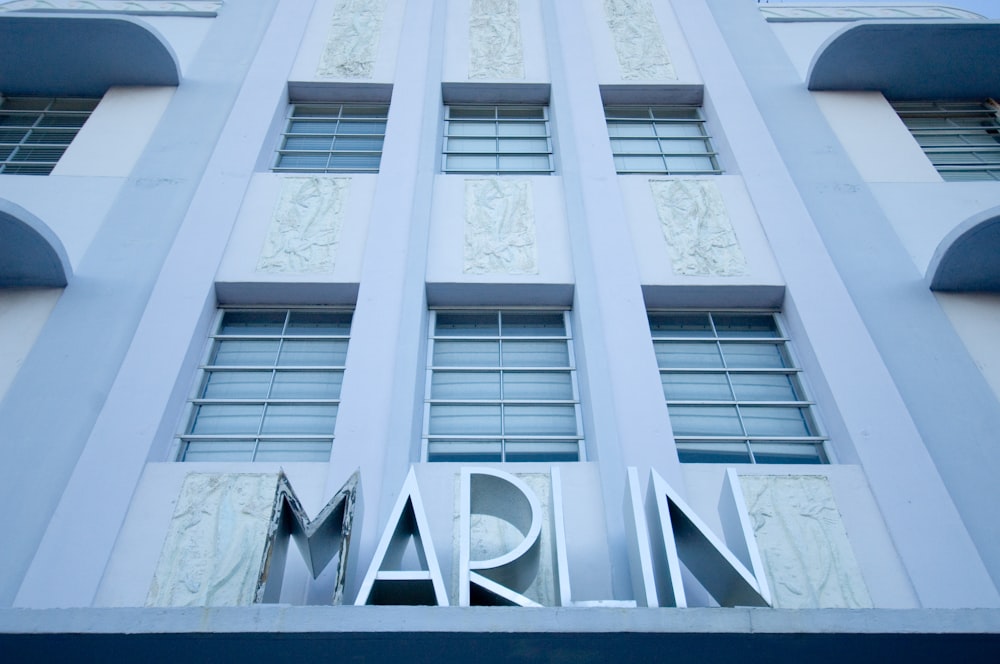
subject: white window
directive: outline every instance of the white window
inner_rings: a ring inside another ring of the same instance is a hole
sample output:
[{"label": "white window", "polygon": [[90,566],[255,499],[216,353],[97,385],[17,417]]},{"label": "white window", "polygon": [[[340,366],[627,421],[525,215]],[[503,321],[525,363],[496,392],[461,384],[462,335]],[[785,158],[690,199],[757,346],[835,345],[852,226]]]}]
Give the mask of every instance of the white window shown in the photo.
[{"label": "white window", "polygon": [[943,178],[952,181],[1000,180],[1000,107],[992,100],[974,101],[926,101],[892,102],[893,107]]},{"label": "white window", "polygon": [[799,375],[777,318],[773,313],[719,312],[651,312],[648,316],[663,387],[680,460],[695,463],[823,463],[827,461],[810,402],[805,397]]},{"label": "white window", "polygon": [[571,461],[581,460],[582,429],[568,312],[562,311],[498,310],[440,310],[431,312],[424,436],[426,460],[474,462]]},{"label": "white window", "polygon": [[273,170],[281,172],[313,172],[317,173],[362,172],[378,173],[387,121],[388,105],[380,104],[298,103],[290,105],[287,128],[283,135]]},{"label": "white window", "polygon": [[636,173],[663,174],[716,174],[721,172],[699,108],[689,106],[660,106],[610,105],[605,107],[606,120],[617,172],[621,174]]},{"label": "white window", "polygon": [[446,107],[444,139],[443,171],[447,173],[508,174],[548,174],[553,171],[552,146],[546,105],[516,105],[492,106],[451,104]]},{"label": "white window", "polygon": [[307,309],[298,310],[260,309],[256,310],[226,310],[221,313],[201,375],[181,441],[180,461],[327,461],[330,455],[337,415],[352,314],[346,311]]},{"label": "white window", "polygon": [[0,173],[44,175],[49,174],[98,104],[100,99],[67,98],[7,97],[0,99]]}]

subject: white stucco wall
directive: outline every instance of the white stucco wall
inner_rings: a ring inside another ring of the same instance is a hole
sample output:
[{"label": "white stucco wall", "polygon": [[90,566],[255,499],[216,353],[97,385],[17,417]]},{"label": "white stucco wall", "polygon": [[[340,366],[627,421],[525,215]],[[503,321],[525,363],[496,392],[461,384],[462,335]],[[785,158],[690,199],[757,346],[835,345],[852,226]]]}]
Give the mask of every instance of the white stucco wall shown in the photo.
[{"label": "white stucco wall", "polygon": [[[521,50],[522,54],[523,76],[513,76],[503,79],[504,82],[541,83],[549,81],[548,61],[545,51],[545,38],[540,8],[540,0],[517,0]],[[472,79],[490,81],[474,75],[470,68],[470,17],[473,0],[450,0],[447,5],[445,56],[443,65],[442,80],[450,82],[468,81]]]},{"label": "white stucco wall", "polygon": [[935,296],[952,323],[976,365],[983,374],[996,396],[1000,399],[1000,346],[997,342],[1000,337],[1000,295],[992,293],[954,293],[936,292]]},{"label": "white stucco wall", "polygon": [[0,289],[0,400],[2,400],[62,292],[62,289]]},{"label": "white stucco wall", "polygon": [[52,176],[124,177],[128,176],[164,113],[175,91],[175,87],[112,87],[108,91],[53,170]]}]

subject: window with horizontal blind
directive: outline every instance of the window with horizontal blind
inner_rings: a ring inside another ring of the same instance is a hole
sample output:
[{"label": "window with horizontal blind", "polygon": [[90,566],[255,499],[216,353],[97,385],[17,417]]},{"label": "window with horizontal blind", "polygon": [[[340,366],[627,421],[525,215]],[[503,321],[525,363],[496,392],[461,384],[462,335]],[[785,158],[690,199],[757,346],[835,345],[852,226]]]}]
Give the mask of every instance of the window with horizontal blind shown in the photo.
[{"label": "window with horizontal blind", "polygon": [[609,105],[604,109],[616,170],[620,174],[721,174],[716,155],[699,108],[692,106],[667,106]]},{"label": "window with horizontal blind", "polygon": [[695,463],[826,463],[827,459],[813,411],[814,404],[806,398],[797,368],[777,316],[769,312],[692,312],[650,311],[648,317],[664,392],[680,460]]},{"label": "window with horizontal blind", "polygon": [[289,106],[289,114],[273,170],[279,172],[337,173],[378,173],[386,128],[389,105],[382,104],[296,103]]},{"label": "window with horizontal blind", "polygon": [[46,175],[50,173],[99,103],[100,99],[76,98],[0,97],[0,173],[13,174]]},{"label": "window with horizontal blind", "polygon": [[504,174],[548,174],[553,171],[552,148],[547,105],[509,105],[491,106],[450,104],[446,106],[444,137],[443,172],[448,173]]},{"label": "window with horizontal blind", "polygon": [[577,461],[582,458],[582,427],[569,318],[567,311],[502,309],[498,310],[443,310],[431,311],[424,430],[424,458],[428,461],[490,462]]},{"label": "window with horizontal blind", "polygon": [[955,181],[1000,180],[1000,107],[992,100],[973,100],[969,101],[920,101],[892,102],[892,106],[944,180]]},{"label": "window with horizontal blind", "polygon": [[234,309],[222,311],[195,391],[180,443],[180,461],[328,461],[331,449],[339,404],[352,315],[349,311],[318,309]]}]

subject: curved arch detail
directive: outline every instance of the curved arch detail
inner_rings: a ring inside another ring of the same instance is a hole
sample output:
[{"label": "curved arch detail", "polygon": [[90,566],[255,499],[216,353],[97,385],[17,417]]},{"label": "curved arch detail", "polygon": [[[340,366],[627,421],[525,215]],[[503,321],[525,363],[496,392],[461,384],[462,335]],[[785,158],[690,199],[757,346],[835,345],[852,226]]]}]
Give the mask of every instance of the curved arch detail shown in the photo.
[{"label": "curved arch detail", "polygon": [[55,233],[42,221],[16,204],[0,199],[0,287],[66,287],[71,271],[71,266],[65,249]]},{"label": "curved arch detail", "polygon": [[177,85],[181,79],[176,56],[163,37],[147,23],[130,17],[116,17],[15,13],[0,16],[0,92],[6,95],[57,96],[101,96],[113,85],[138,86],[162,86]]},{"label": "curved arch detail", "polygon": [[995,45],[1000,42],[1000,21],[968,21],[895,20],[891,21],[863,21],[851,24],[828,39],[813,58],[807,78],[809,90],[879,90],[888,98],[896,100],[982,98],[995,96],[1000,75],[1000,52]]},{"label": "curved arch detail", "polygon": [[969,218],[950,232],[937,247],[928,267],[927,276],[931,289],[941,291],[961,291],[1000,292],[1000,205]]}]

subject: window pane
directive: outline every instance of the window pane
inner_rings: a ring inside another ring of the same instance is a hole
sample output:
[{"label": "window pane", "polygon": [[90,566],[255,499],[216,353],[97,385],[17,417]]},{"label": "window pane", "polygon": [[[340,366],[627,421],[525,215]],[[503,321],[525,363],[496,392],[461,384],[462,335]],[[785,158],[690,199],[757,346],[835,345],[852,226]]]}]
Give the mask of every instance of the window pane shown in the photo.
[{"label": "window pane", "polygon": [[821,464],[828,462],[820,444],[753,442],[751,445],[756,463],[783,464]]},{"label": "window pane", "polygon": [[735,406],[693,406],[670,405],[668,409],[675,436],[742,436],[743,432]]},{"label": "window pane", "polygon": [[726,374],[663,373],[661,377],[666,400],[698,401],[702,400],[723,401],[732,401],[733,397]]},{"label": "window pane", "polygon": [[279,345],[279,340],[238,340],[230,339],[217,341],[214,353],[210,363],[219,366],[270,366],[274,365]]},{"label": "window pane", "polygon": [[548,143],[547,139],[504,138],[499,140],[499,151],[502,153],[548,153]]},{"label": "window pane", "polygon": [[468,341],[436,340],[434,344],[433,359],[434,366],[445,367],[499,367],[499,341]]},{"label": "window pane", "polygon": [[663,368],[719,368],[723,366],[717,344],[713,342],[678,342],[656,341],[654,345],[659,366]]},{"label": "window pane", "polygon": [[546,122],[501,122],[498,126],[498,135],[502,137],[543,137],[547,136]]},{"label": "window pane", "polygon": [[546,440],[542,441],[509,441],[505,447],[505,461],[510,462],[576,462],[579,458],[579,443],[575,441],[559,441]]},{"label": "window pane", "polygon": [[190,433],[203,435],[218,434],[248,434],[252,435],[257,433],[263,409],[263,405],[241,404],[227,404],[223,405],[205,405],[197,406]]},{"label": "window pane", "polygon": [[613,138],[634,137],[655,137],[655,132],[652,123],[626,123],[608,122],[609,135]]},{"label": "window pane", "polygon": [[773,315],[767,314],[714,314],[713,319],[719,337],[736,337],[771,338],[780,336]]},{"label": "window pane", "polygon": [[463,372],[435,371],[432,376],[431,399],[469,400],[480,399],[500,399],[501,395],[500,382],[500,374],[496,372]]},{"label": "window pane", "polygon": [[497,157],[493,155],[481,156],[465,156],[447,155],[445,158],[445,166],[446,170],[477,172],[481,171],[494,172],[497,170]]},{"label": "window pane", "polygon": [[501,431],[501,407],[497,405],[448,405],[430,405],[429,433],[433,435],[499,435]]},{"label": "window pane", "polygon": [[206,373],[206,378],[201,397],[211,399],[263,399],[267,397],[272,374],[270,371],[212,371]]},{"label": "window pane", "polygon": [[336,420],[337,410],[337,405],[315,404],[272,404],[267,406],[261,431],[265,434],[294,434],[333,435]]},{"label": "window pane", "polygon": [[255,461],[309,462],[325,462],[329,461],[332,444],[327,440],[305,440],[301,441],[287,440],[269,441],[263,440],[259,442]]},{"label": "window pane", "polygon": [[452,137],[495,137],[497,134],[497,129],[495,123],[491,122],[463,122],[449,121],[446,126],[446,135]]},{"label": "window pane", "polygon": [[214,440],[210,441],[190,441],[185,444],[182,460],[189,462],[229,462],[252,461],[255,444],[253,441],[241,440]]},{"label": "window pane", "polygon": [[551,169],[551,163],[548,156],[512,155],[507,156],[500,156],[498,159],[499,170],[503,172],[544,172]]},{"label": "window pane", "polygon": [[508,435],[575,435],[577,430],[576,423],[576,411],[574,405],[504,405],[504,432]]},{"label": "window pane", "polygon": [[752,343],[722,342],[721,347],[726,361],[726,365],[731,368],[783,368],[787,366],[781,343]]},{"label": "window pane", "polygon": [[686,172],[695,173],[716,170],[710,157],[687,157],[665,156],[667,167],[671,173],[682,173]]},{"label": "window pane", "polygon": [[568,347],[565,341],[504,341],[502,344],[503,366],[508,367],[569,367]]},{"label": "window pane", "polygon": [[280,335],[282,331],[286,317],[286,312],[282,311],[266,312],[252,312],[228,311],[224,314],[219,334],[226,335]]},{"label": "window pane", "polygon": [[565,323],[562,313],[541,314],[537,313],[512,313],[505,312],[501,313],[502,321],[502,332],[504,336],[566,336]]},{"label": "window pane", "polygon": [[743,373],[735,373],[731,375],[731,380],[738,399],[743,400],[770,401],[796,401],[798,397],[791,376],[783,374]]},{"label": "window pane", "polygon": [[343,371],[277,371],[274,377],[274,383],[270,396],[275,399],[339,399],[343,377]]},{"label": "window pane", "polygon": [[695,313],[688,314],[682,313],[673,313],[669,314],[659,313],[650,313],[648,316],[650,327],[654,337],[712,337],[713,335],[711,323],[707,314]]},{"label": "window pane", "polygon": [[803,414],[802,409],[790,407],[773,407],[740,405],[740,411],[749,436],[810,436],[810,431]]},{"label": "window pane", "polygon": [[291,335],[349,335],[352,313],[342,312],[333,313],[329,312],[293,311],[290,315],[286,334]]},{"label": "window pane", "polygon": [[283,342],[278,364],[282,366],[344,366],[346,359],[348,340],[287,340]]},{"label": "window pane", "polygon": [[498,318],[496,312],[486,313],[460,313],[440,312],[436,314],[435,334],[439,336],[495,336],[499,335]]},{"label": "window pane", "polygon": [[696,442],[677,442],[677,448],[678,456],[681,463],[726,463],[731,464],[750,463],[751,459],[745,443],[720,443],[714,442],[710,443]]},{"label": "window pane", "polygon": [[654,139],[612,139],[611,143],[613,152],[618,155],[629,154],[660,154],[660,143]]},{"label": "window pane", "polygon": [[573,400],[573,395],[572,381],[570,372],[514,372],[506,371],[503,375],[503,398],[511,400]]},{"label": "window pane", "polygon": [[497,151],[497,139],[493,138],[446,138],[445,151],[452,153],[464,153],[495,154]]},{"label": "window pane", "polygon": [[501,462],[502,446],[501,442],[497,440],[485,441],[433,441],[428,442],[428,461],[479,463]]}]

